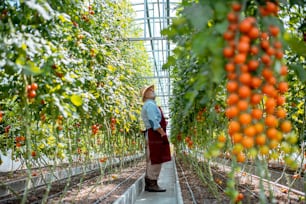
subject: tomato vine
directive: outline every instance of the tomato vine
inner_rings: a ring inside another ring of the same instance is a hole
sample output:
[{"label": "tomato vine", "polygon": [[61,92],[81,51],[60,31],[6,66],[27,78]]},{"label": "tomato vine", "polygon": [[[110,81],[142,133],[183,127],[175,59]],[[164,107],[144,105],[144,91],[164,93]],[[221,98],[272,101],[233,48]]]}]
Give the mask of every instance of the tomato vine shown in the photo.
[{"label": "tomato vine", "polygon": [[80,159],[101,157],[104,162],[109,154],[120,155],[129,154],[141,151],[140,147],[138,118],[140,113],[139,96],[138,90],[146,83],[141,73],[150,73],[148,58],[142,43],[128,41],[128,37],[137,36],[139,31],[132,26],[133,10],[128,1],[122,1],[118,4],[112,1],[99,1],[77,2],[51,0],[47,2],[21,1],[5,1],[0,7],[0,48],[0,87],[1,132],[0,139],[0,149],[3,155],[9,150],[13,150],[12,159],[32,159],[38,161],[44,157],[53,160],[63,161],[72,160],[75,156]]},{"label": "tomato vine", "polygon": [[[281,1],[228,1],[215,1],[183,1],[177,17],[169,28],[164,30],[163,34],[172,40],[177,45],[164,67],[170,71],[174,80],[174,96],[171,101],[172,121],[171,134],[173,135],[172,140],[179,152],[183,151],[187,155],[198,156],[204,154],[204,158],[209,160],[222,155],[228,158],[242,162],[251,159],[256,159],[258,155],[255,145],[265,145],[268,138],[279,134],[270,128],[278,126],[284,133],[278,142],[272,141],[258,151],[267,155],[266,159],[278,158],[280,152],[287,154],[284,159],[287,165],[294,169],[298,167],[290,154],[294,152],[303,156],[303,149],[297,146],[304,141],[305,111],[305,98],[302,93],[305,92],[305,68],[303,52],[298,43],[305,43],[302,39],[302,29],[297,32],[292,28],[302,28],[303,19],[305,14],[304,3],[300,1],[289,2]],[[274,99],[268,99],[272,86],[266,87],[261,90],[265,95],[251,94],[255,90],[261,87],[267,79],[273,84],[281,80],[273,89],[277,88],[281,96]],[[228,192],[234,203],[239,193],[229,186]],[[260,130],[268,126],[269,131],[255,138],[256,130]],[[259,123],[253,128],[249,124],[255,120],[261,120],[264,116],[263,128]],[[280,117],[284,124],[275,123],[276,117]],[[243,134],[232,134],[242,129],[243,125]],[[285,16],[288,12],[292,16],[289,20]],[[274,48],[269,48],[269,41],[274,44]],[[272,66],[270,70],[264,68],[264,66]],[[273,115],[276,107],[278,109],[275,117]],[[257,109],[249,110],[257,104]],[[259,160],[258,165],[263,166],[268,164],[260,164]],[[259,47],[253,45],[259,42]],[[236,169],[234,161],[233,172]],[[243,112],[250,110],[250,114]],[[263,41],[257,38],[270,40]],[[295,101],[293,107],[291,100]],[[256,57],[259,52],[261,56]],[[233,154],[238,156],[232,158]],[[276,73],[275,78],[271,78]],[[246,51],[249,55],[245,55]]]}]

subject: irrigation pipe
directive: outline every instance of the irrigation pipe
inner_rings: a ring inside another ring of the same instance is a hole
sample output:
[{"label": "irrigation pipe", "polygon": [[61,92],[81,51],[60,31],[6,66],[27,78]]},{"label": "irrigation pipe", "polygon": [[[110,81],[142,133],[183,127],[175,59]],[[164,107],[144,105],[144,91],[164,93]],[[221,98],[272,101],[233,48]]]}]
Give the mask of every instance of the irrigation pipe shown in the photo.
[{"label": "irrigation pipe", "polygon": [[[262,182],[263,181],[267,183],[272,184],[280,188],[286,189],[291,191],[295,193],[296,194],[303,196],[305,196],[305,193],[295,189],[289,187],[275,182],[265,179],[262,178]],[[260,179],[260,177],[253,174],[252,174],[245,172],[246,174],[250,174],[249,175],[258,179]]]},{"label": "irrigation pipe", "polygon": [[[47,199],[48,200],[56,197],[62,194],[63,192],[64,191],[59,191],[61,192],[53,193],[53,194],[48,196]],[[97,169],[93,170],[91,170],[85,173],[88,175],[89,175],[93,174],[97,172]],[[33,204],[38,204],[43,203],[43,198],[39,200],[33,202]],[[76,183],[76,184],[69,185],[69,188],[72,188],[76,186],[80,185],[80,183]],[[42,185],[37,188],[36,187],[36,191],[38,189],[45,189],[43,188],[47,185]],[[68,178],[65,178],[57,180],[57,182],[62,182],[66,180]],[[84,183],[96,178],[98,177],[96,175],[95,177],[85,180],[85,182]],[[75,175],[69,178],[74,178],[79,176],[82,174],[78,174],[76,175]]]},{"label": "irrigation pipe", "polygon": [[181,163],[178,163],[183,176],[187,186],[192,198],[194,204],[198,204],[197,203],[195,199],[194,195],[190,186],[184,172],[180,164]]},{"label": "irrigation pipe", "polygon": [[[245,173],[252,177],[253,177],[260,180],[260,179],[265,182],[269,184],[271,184],[277,187],[289,190],[295,193],[296,194],[303,196],[305,196],[305,193],[295,189],[289,187],[278,183],[276,182],[261,178],[259,176],[249,173],[245,171],[242,172]],[[223,164],[216,163],[218,166],[218,164],[223,166],[227,166],[228,168],[232,168],[228,166]]]},{"label": "irrigation pipe", "polygon": [[97,199],[93,204],[98,204],[105,199],[112,193],[119,188],[122,184],[126,182],[133,176],[139,172],[143,170],[144,169],[139,169],[139,170],[135,172],[124,180],[124,181],[121,182],[117,185],[116,185],[114,189],[109,192],[105,195]]},{"label": "irrigation pipe", "polygon": [[[258,197],[258,195],[246,187],[242,185],[240,187],[247,191],[255,197],[259,198]],[[226,179],[226,176],[225,175],[218,172],[214,170],[213,170],[215,174],[217,174],[223,178],[224,179]],[[223,193],[224,191],[224,190],[220,185],[216,184]],[[225,166],[226,165],[222,166],[225,167]]]}]

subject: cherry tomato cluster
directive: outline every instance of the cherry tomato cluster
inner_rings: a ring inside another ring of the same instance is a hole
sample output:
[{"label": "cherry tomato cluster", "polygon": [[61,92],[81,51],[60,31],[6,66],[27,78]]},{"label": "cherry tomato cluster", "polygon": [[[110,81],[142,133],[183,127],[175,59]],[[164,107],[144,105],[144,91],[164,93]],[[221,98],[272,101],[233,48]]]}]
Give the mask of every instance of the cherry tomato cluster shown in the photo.
[{"label": "cherry tomato cluster", "polygon": [[32,157],[36,157],[37,155],[36,151],[32,151],[31,154]]},{"label": "cherry tomato cluster", "polygon": [[111,130],[114,131],[116,130],[116,119],[115,118],[111,118]]},{"label": "cherry tomato cluster", "polygon": [[197,115],[196,120],[199,122],[203,122],[204,120],[204,113],[206,112],[206,108],[205,107],[200,110],[199,111]]},{"label": "cherry tomato cluster", "polygon": [[88,13],[86,12],[87,13],[82,15],[82,20],[86,21],[84,22],[89,22],[90,18],[89,14],[90,15],[94,15],[95,13],[95,12],[92,7],[90,4],[88,7]]},{"label": "cherry tomato cluster", "polygon": [[57,128],[59,131],[63,130],[63,119],[64,119],[63,115],[58,115],[56,122],[57,126]]},{"label": "cherry tomato cluster", "polygon": [[24,145],[26,138],[23,136],[16,136],[15,140],[16,144],[16,147],[20,147]]},{"label": "cherry tomato cluster", "polygon": [[92,127],[92,134],[95,135],[98,133],[99,129],[99,124],[96,124],[92,125],[91,129]]},{"label": "cherry tomato cluster", "polygon": [[[238,162],[244,162],[246,158],[244,150],[254,149],[264,155],[268,155],[270,149],[274,149],[279,146],[283,138],[283,134],[291,132],[291,124],[286,118],[286,110],[282,107],[285,103],[285,98],[284,94],[288,91],[288,84],[285,80],[287,73],[287,67],[281,63],[283,56],[282,44],[280,40],[280,28],[273,24],[260,28],[257,19],[253,17],[249,17],[241,18],[240,13],[242,5],[236,2],[232,4],[232,10],[228,13],[227,18],[229,25],[223,36],[228,45],[224,48],[223,53],[227,60],[225,67],[227,74],[228,81],[226,87],[228,93],[226,115],[229,120],[228,132],[234,145],[232,153],[235,155]],[[278,8],[277,2],[267,1],[260,8],[261,18],[268,16],[277,14]],[[219,141],[225,141],[223,137]]]},{"label": "cherry tomato cluster", "polygon": [[186,142],[189,149],[192,149],[193,147],[193,143],[192,139],[188,136],[185,138],[185,142]]},{"label": "cherry tomato cluster", "polygon": [[27,86],[27,95],[28,99],[32,99],[36,97],[36,92],[38,88],[38,85],[35,83],[33,83]]},{"label": "cherry tomato cluster", "polygon": [[103,163],[107,161],[107,157],[103,157],[98,160],[102,163]]}]

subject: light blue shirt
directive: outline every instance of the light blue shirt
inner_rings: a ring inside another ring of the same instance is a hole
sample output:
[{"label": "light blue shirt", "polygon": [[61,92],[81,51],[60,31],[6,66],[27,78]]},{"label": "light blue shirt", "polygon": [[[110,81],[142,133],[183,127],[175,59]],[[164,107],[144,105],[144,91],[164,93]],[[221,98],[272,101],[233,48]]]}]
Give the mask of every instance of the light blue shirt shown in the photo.
[{"label": "light blue shirt", "polygon": [[150,99],[147,100],[146,100],[142,108],[141,115],[143,121],[145,125],[146,129],[153,128],[153,130],[156,130],[161,127],[160,124],[161,118],[162,118],[160,110],[156,104],[156,103],[154,100]]}]

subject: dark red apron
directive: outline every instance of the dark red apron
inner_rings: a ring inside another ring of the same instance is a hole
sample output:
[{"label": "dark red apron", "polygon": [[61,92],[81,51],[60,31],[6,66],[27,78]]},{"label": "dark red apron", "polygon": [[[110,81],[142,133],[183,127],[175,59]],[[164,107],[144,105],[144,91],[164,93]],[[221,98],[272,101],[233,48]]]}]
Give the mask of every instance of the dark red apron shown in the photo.
[{"label": "dark red apron", "polygon": [[[151,127],[149,130],[148,128],[148,138],[149,144],[150,156],[151,164],[160,164],[169,161],[171,161],[170,147],[169,144],[164,144],[160,134],[158,131],[154,131]],[[166,132],[167,121],[165,119],[162,111],[160,107],[158,108],[160,109],[162,118],[161,119],[160,125],[164,130]]]}]

